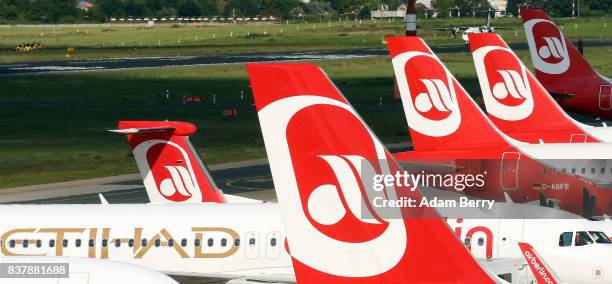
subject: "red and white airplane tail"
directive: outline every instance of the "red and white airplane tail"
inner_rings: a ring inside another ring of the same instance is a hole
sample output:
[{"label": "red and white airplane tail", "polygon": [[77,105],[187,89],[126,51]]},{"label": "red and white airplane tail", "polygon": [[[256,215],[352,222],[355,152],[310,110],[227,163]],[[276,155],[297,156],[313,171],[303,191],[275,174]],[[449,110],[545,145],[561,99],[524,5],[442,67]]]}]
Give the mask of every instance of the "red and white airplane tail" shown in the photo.
[{"label": "red and white airplane tail", "polygon": [[460,150],[476,148],[508,146],[509,144],[448,70],[420,37],[401,36],[387,37],[388,46],[392,60],[394,70],[413,144],[415,150]]},{"label": "red and white airplane tail", "polygon": [[[298,283],[437,283],[444,282],[467,283],[490,283],[494,280],[473,258],[433,208],[427,207],[394,209],[395,217],[380,214],[381,210],[370,201],[375,197],[393,199],[403,197],[421,199],[421,192],[392,186],[371,192],[372,179],[364,176],[366,172],[378,174],[393,174],[402,169],[322,70],[312,64],[247,64],[257,110],[287,237],[287,246],[292,259]],[[373,218],[362,218],[362,212],[369,212]]]},{"label": "red and white airplane tail", "polygon": [[518,244],[522,254],[535,277],[538,284],[555,284],[562,283],[559,277],[550,267],[544,260],[540,255],[530,244],[526,243],[519,242]]},{"label": "red and white airplane tail", "polygon": [[528,42],[532,61],[537,78],[542,84],[557,100],[567,110],[601,118],[612,119],[612,80],[596,72],[562,33],[543,10],[522,9],[521,14],[524,24],[526,37]]},{"label": "red and white airplane tail", "polygon": [[[537,9],[521,9],[521,15],[524,25],[526,36],[537,78],[547,87],[557,88],[553,86],[560,83],[563,84],[562,80],[569,80],[579,87],[580,81],[586,78],[599,77],[597,73],[582,56],[548,16],[545,11]],[[560,93],[564,90],[559,89]]]},{"label": "red and white airplane tail", "polygon": [[538,143],[540,138],[546,142],[562,143],[577,142],[594,142],[598,141],[582,130],[565,112],[507,45],[500,36],[494,33],[470,33],[468,37],[484,101],[489,117],[494,124],[506,134],[515,139],[530,143]]},{"label": "red and white airplane tail", "polygon": [[196,125],[184,122],[162,121],[120,121],[117,129],[111,132],[126,134],[131,147],[151,203],[193,203],[214,202],[225,203],[226,199],[223,193],[217,186],[194,148],[189,141],[189,136],[196,132]]}]

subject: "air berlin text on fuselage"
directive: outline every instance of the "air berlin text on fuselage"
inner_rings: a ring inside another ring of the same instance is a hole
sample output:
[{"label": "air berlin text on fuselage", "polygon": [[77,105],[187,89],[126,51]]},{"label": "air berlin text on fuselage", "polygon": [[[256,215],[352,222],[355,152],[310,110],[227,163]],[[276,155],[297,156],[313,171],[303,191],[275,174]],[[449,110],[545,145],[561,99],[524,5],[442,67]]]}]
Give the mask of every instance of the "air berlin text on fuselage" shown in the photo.
[{"label": "air berlin text on fuselage", "polygon": [[473,200],[466,197],[460,197],[459,200],[448,200],[435,197],[431,198],[423,197],[415,199],[416,198],[403,197],[396,199],[386,199],[382,197],[375,197],[372,201],[373,207],[384,208],[397,208],[406,207],[415,208],[424,207],[447,208],[486,208],[491,210],[495,202],[494,200]]}]

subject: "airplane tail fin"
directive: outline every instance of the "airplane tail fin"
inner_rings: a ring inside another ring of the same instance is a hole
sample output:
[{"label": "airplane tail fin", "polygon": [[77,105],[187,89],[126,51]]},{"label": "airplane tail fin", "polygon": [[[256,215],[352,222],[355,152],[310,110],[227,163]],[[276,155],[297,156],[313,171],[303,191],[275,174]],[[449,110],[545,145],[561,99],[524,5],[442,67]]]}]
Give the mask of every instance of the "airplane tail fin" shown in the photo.
[{"label": "airplane tail fin", "polygon": [[553,284],[562,283],[559,277],[550,267],[533,247],[529,244],[520,242],[518,244],[523,256],[527,262],[536,279],[538,284]]},{"label": "airplane tail fin", "polygon": [[418,37],[402,36],[387,37],[388,46],[406,117],[410,130],[414,150],[458,150],[491,146],[509,145],[504,138],[484,114],[479,107],[422,39]]},{"label": "airplane tail fin", "polygon": [[533,9],[521,9],[521,16],[523,21],[532,61],[538,80],[549,90],[553,90],[563,94],[565,86],[571,85],[575,88],[580,88],[581,81],[588,77],[600,77],[596,72],[576,49],[570,41],[565,37],[561,31],[543,10]]},{"label": "airplane tail fin", "polygon": [[[492,33],[470,33],[469,41],[484,101],[489,117],[497,127],[506,133],[511,132],[516,129],[523,131],[536,131],[544,129],[574,129],[576,133],[584,133],[573,122],[572,120],[513,52],[498,34]],[[570,136],[567,141],[555,141],[558,142],[569,142]]]},{"label": "airplane tail fin", "polygon": [[226,202],[223,192],[217,187],[205,165],[189,141],[189,136],[195,133],[197,129],[195,125],[184,122],[162,121],[120,121],[117,130],[110,130],[117,133],[125,134],[132,149],[149,198],[152,203],[178,203]]},{"label": "airplane tail fin", "polygon": [[473,258],[434,209],[425,205],[419,208],[380,208],[370,201],[376,198],[414,198],[421,201],[422,193],[403,187],[388,186],[372,191],[373,183],[367,174],[388,175],[397,173],[401,168],[322,70],[312,64],[247,64],[257,110],[287,237],[287,249],[292,257],[297,283],[400,283],[425,282],[488,283],[492,278]]}]

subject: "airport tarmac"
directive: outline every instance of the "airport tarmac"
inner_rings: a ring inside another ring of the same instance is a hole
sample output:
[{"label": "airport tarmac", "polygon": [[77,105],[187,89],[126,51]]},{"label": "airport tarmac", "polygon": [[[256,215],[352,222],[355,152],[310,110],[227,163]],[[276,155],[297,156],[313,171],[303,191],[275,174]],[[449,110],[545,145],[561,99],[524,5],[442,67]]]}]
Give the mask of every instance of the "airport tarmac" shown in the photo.
[{"label": "airport tarmac", "polygon": [[[359,49],[311,52],[293,52],[258,54],[224,54],[193,56],[158,57],[120,58],[93,60],[68,61],[29,62],[8,64],[0,64],[0,75],[9,75],[66,72],[77,72],[142,68],[151,68],[173,66],[187,66],[210,65],[228,64],[258,62],[289,61],[335,59],[342,59],[376,57],[388,57],[388,51],[384,48],[369,49]],[[469,46],[462,44],[452,45],[431,46],[435,53],[448,53],[469,52]],[[612,46],[612,40],[584,40],[584,47]],[[509,46],[514,50],[523,50],[528,48],[527,43],[510,43]]]},{"label": "airport tarmac", "polygon": [[[99,194],[102,194],[107,201],[112,204],[147,203],[149,202],[140,174],[129,174],[117,176],[38,185],[0,189],[0,203],[57,204],[100,204]],[[214,180],[218,186],[225,193],[255,199],[276,202],[276,197],[268,163],[266,159],[244,161],[210,165],[209,169]],[[392,152],[406,151],[412,149],[410,143],[388,144],[388,149]]]}]

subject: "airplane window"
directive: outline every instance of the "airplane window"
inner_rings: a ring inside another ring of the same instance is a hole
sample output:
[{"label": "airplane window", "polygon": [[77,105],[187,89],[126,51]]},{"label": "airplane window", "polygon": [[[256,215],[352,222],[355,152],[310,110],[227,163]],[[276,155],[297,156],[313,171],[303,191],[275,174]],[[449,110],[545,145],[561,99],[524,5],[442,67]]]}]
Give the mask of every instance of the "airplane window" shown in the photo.
[{"label": "airplane window", "polygon": [[210,247],[212,247],[214,243],[213,239],[211,238],[210,237],[207,241],[207,245]]},{"label": "airplane window", "polygon": [[565,232],[560,235],[559,244],[559,246],[563,247],[567,246],[571,246],[572,242],[572,238],[573,234],[572,232]]},{"label": "airplane window", "polygon": [[169,247],[173,247],[174,245],[174,240],[173,239],[169,239],[168,241],[168,245]]},{"label": "airplane window", "polygon": [[75,242],[75,246],[77,247],[81,247],[81,242],[82,244],[81,239],[77,239]]},{"label": "airplane window", "polygon": [[546,175],[547,171],[547,169],[546,168],[542,168],[542,175]]},{"label": "airplane window", "polygon": [[88,245],[90,248],[94,247],[95,243],[93,239],[89,239],[88,244]]},{"label": "airplane window", "polygon": [[227,240],[226,238],[222,238],[221,241],[221,246],[223,247],[227,246]]},{"label": "airplane window", "polygon": [[55,247],[55,240],[53,239],[52,238],[49,242],[49,247]]},{"label": "airplane window", "polygon": [[586,171],[586,169],[585,168],[581,168],[581,172],[583,175]]},{"label": "airplane window", "polygon": [[182,247],[186,247],[187,245],[187,239],[185,238],[184,237],[181,241],[181,245]]},{"label": "airplane window", "polygon": [[250,238],[249,241],[249,246],[255,246],[256,242],[255,238]]},{"label": "airplane window", "polygon": [[563,174],[564,172],[564,175],[567,171],[566,168],[562,168],[561,170]]},{"label": "airplane window", "polygon": [[25,248],[27,248],[29,245],[29,240],[25,239],[27,240],[23,240],[22,246]]},{"label": "airplane window", "polygon": [[69,240],[66,239],[62,240],[62,247],[64,247],[64,248],[68,246],[68,241]]},{"label": "airplane window", "polygon": [[605,168],[601,168],[600,170],[601,174],[604,174],[605,172]]},{"label": "airplane window", "polygon": [[576,246],[580,246],[587,245],[593,243],[593,241],[587,233],[583,231],[578,231],[580,232],[576,232],[575,242],[574,242]]},{"label": "airplane window", "polygon": [[121,243],[121,240],[117,239],[115,241],[115,247],[120,247]]},{"label": "airplane window", "polygon": [[159,247],[161,244],[161,243],[160,239],[156,239],[154,243],[155,247]]},{"label": "airplane window", "polygon": [[194,246],[196,247],[200,247],[201,243],[201,240],[199,239],[195,239],[194,242]]},{"label": "airplane window", "polygon": [[141,246],[146,247],[148,242],[146,238],[145,238],[141,240]]},{"label": "airplane window", "polygon": [[16,244],[15,240],[10,240],[9,243],[9,247],[14,248],[15,246],[15,242]]},{"label": "airplane window", "polygon": [[594,174],[596,170],[594,169],[596,168],[591,168],[591,173]]},{"label": "airplane window", "polygon": [[479,246],[483,246],[484,244],[484,238],[479,238],[478,240],[478,244]]},{"label": "airplane window", "polygon": [[134,245],[134,239],[129,239],[128,241],[128,245],[129,247],[133,247]]},{"label": "airplane window", "polygon": [[108,240],[107,239],[103,239],[102,242],[102,247],[107,247],[108,245]]},{"label": "airplane window", "polygon": [[576,173],[576,169],[574,168],[572,168],[571,171],[574,175]]},{"label": "airplane window", "polygon": [[270,245],[271,247],[275,247],[277,243],[277,239],[276,238],[272,238],[270,241]]},{"label": "airplane window", "polygon": [[552,171],[553,174],[556,174],[557,172],[557,168],[553,168]]},{"label": "airplane window", "polygon": [[596,243],[612,243],[612,240],[604,233],[600,231],[589,231],[590,236],[594,239]]},{"label": "airplane window", "polygon": [[464,240],[464,245],[467,246],[471,245],[471,239],[468,237],[467,236]]},{"label": "airplane window", "polygon": [[239,247],[240,245],[240,239],[238,238],[239,239],[235,239],[234,242],[234,246]]},{"label": "airplane window", "polygon": [[36,247],[39,248],[43,245],[42,244],[41,240],[36,240]]}]

